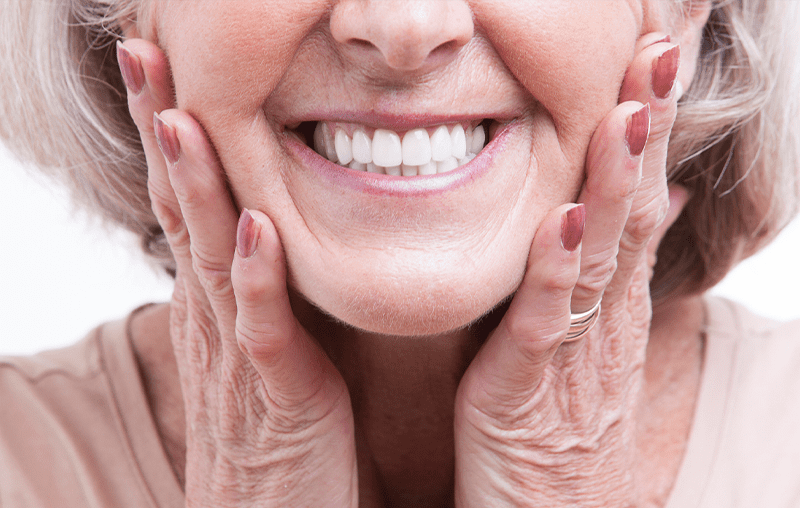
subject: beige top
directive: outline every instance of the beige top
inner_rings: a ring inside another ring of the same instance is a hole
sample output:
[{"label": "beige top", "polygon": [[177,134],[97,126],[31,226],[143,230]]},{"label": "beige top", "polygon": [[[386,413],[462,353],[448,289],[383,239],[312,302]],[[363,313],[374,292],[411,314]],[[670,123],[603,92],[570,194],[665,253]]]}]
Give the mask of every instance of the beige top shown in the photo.
[{"label": "beige top", "polygon": [[[24,358],[0,358],[0,508],[183,507],[183,495],[162,446],[145,396],[124,321],[103,325],[75,346]],[[757,317],[735,304],[719,299],[709,299],[706,355],[696,415],[686,454],[667,508],[722,507],[800,508],[800,321],[783,325]]]}]

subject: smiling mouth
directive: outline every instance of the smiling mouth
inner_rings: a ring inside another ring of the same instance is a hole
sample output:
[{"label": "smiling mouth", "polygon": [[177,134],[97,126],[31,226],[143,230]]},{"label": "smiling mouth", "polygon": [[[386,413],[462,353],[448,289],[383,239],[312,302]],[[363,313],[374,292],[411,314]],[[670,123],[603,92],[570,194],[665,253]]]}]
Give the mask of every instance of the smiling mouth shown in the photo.
[{"label": "smiling mouth", "polygon": [[336,164],[353,170],[378,174],[409,177],[441,174],[451,172],[471,162],[489,143],[501,126],[497,120],[486,119],[470,122],[446,124],[398,132],[387,129],[379,129],[351,123],[322,121],[301,123],[293,132],[319,155]]}]

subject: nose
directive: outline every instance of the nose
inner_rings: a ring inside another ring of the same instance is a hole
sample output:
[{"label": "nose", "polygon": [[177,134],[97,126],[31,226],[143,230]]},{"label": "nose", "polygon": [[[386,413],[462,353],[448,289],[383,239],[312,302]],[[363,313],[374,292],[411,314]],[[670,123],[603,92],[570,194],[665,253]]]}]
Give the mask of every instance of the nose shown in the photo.
[{"label": "nose", "polygon": [[398,71],[422,71],[445,65],[456,57],[459,52],[473,37],[474,29],[471,10],[464,0],[342,0],[336,4],[331,15],[331,30],[334,38],[348,57],[357,59],[366,58],[373,64],[379,64]]}]

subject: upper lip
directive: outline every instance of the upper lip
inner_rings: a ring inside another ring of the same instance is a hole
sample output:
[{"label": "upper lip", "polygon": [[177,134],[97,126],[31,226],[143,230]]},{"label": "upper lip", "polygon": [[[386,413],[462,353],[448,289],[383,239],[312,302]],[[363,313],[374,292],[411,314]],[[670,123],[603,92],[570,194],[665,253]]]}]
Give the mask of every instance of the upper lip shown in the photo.
[{"label": "upper lip", "polygon": [[481,121],[485,119],[495,120],[502,123],[508,122],[521,115],[521,111],[484,112],[477,114],[448,114],[426,113],[393,114],[370,111],[366,112],[346,111],[327,111],[284,120],[282,124],[288,128],[294,128],[305,122],[336,122],[358,124],[378,129],[387,129],[402,132],[417,128],[435,127],[434,126],[475,121]]}]

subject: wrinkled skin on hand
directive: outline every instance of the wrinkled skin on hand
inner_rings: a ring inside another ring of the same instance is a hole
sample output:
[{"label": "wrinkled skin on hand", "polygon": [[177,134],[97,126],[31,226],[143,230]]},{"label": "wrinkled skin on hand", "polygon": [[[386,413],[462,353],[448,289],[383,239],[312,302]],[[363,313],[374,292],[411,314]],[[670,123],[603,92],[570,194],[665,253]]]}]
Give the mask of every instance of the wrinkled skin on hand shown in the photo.
[{"label": "wrinkled skin on hand", "polygon": [[[653,82],[679,48],[666,42],[652,43],[654,34],[640,40],[640,48],[624,82],[620,96],[622,103],[606,117],[592,140],[587,161],[587,180],[578,201],[586,206],[586,234],[583,241],[579,275],[540,279],[543,274],[559,274],[558,267],[543,267],[538,250],[532,250],[527,277],[499,328],[495,330],[462,379],[456,403],[457,502],[459,506],[484,506],[479,499],[499,499],[498,506],[534,506],[533,499],[541,506],[636,506],[635,449],[636,409],[644,379],[643,374],[651,315],[648,283],[654,257],[647,252],[654,250],[663,230],[656,232],[668,214],[669,202],[665,166],[668,139],[677,112],[675,91],[662,98],[656,95],[663,83]],[[578,312],[588,309],[602,297],[602,312],[598,323],[588,335],[576,342],[563,343],[569,307]],[[625,144],[626,128],[641,103],[648,104],[652,122],[645,152],[636,157],[634,143]],[[676,188],[673,199],[686,199]],[[668,224],[673,221],[677,212],[674,206]]]},{"label": "wrinkled skin on hand", "polygon": [[259,502],[283,506],[353,506],[357,504],[357,479],[352,411],[346,384],[315,341],[299,325],[290,308],[285,279],[285,264],[277,235],[270,221],[257,211],[244,216],[239,230],[240,249],[236,249],[238,212],[233,205],[215,155],[201,127],[187,113],[171,109],[166,59],[158,48],[142,40],[127,41],[120,59],[131,58],[140,63],[147,80],[141,92],[129,91],[130,111],[140,131],[148,162],[150,194],[154,210],[166,234],[178,267],[170,316],[170,331],[179,371],[186,415],[186,446],[185,487],[187,506],[249,506]]},{"label": "wrinkled skin on hand", "polygon": [[[676,112],[675,80],[677,47],[658,34],[642,37],[620,93],[620,105],[609,112],[592,139],[586,163],[586,181],[577,203],[560,206],[546,215],[531,246],[526,275],[499,326],[491,334],[463,376],[455,399],[455,506],[624,506],[637,504],[638,489],[634,467],[635,408],[643,380],[643,367],[651,314],[648,284],[655,246],[686,198],[675,188],[671,210],[665,170],[667,143]],[[281,241],[270,219],[258,211],[238,210],[227,187],[224,172],[201,125],[188,113],[173,108],[167,59],[154,44],[132,38],[120,50],[120,59],[143,76],[139,87],[127,76],[130,110],[140,132],[148,160],[150,193],[154,210],[166,234],[178,265],[175,292],[171,303],[170,330],[179,371],[186,414],[185,490],[188,506],[357,506],[359,497],[354,421],[347,385],[316,340],[299,323],[290,306]],[[571,311],[584,312],[602,298],[602,311],[595,329],[577,341],[564,343]]]}]

